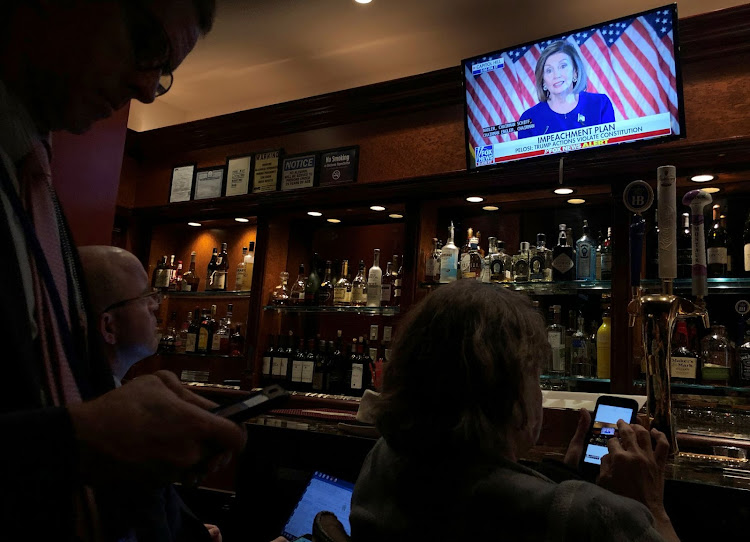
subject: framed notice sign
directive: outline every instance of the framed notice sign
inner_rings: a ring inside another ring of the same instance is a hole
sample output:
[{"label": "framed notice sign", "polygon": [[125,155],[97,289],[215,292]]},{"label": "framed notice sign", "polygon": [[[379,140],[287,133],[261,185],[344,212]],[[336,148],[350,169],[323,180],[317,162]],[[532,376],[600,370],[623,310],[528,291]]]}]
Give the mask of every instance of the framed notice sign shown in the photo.
[{"label": "framed notice sign", "polygon": [[320,156],[319,181],[320,186],[332,185],[356,182],[358,170],[358,166],[359,146],[345,148],[335,149],[322,152]]},{"label": "framed notice sign", "polygon": [[278,181],[279,161],[281,150],[274,150],[255,154],[254,158],[253,193],[272,191],[276,190]]},{"label": "framed notice sign", "polygon": [[194,180],[196,168],[196,164],[190,164],[188,165],[178,166],[173,168],[170,186],[169,203],[188,201],[193,197]]},{"label": "framed notice sign", "polygon": [[244,195],[248,193],[250,176],[251,172],[252,158],[251,154],[246,156],[228,157],[226,165],[227,174],[226,177],[226,190],[225,195],[229,196]]},{"label": "framed notice sign", "polygon": [[313,153],[286,157],[283,160],[281,186],[281,191],[303,188],[313,187],[315,179],[317,160],[317,155]]},{"label": "framed notice sign", "polygon": [[221,197],[223,191],[225,175],[225,170],[223,166],[217,167],[205,168],[197,170],[196,175],[194,197],[195,200],[214,198]]}]

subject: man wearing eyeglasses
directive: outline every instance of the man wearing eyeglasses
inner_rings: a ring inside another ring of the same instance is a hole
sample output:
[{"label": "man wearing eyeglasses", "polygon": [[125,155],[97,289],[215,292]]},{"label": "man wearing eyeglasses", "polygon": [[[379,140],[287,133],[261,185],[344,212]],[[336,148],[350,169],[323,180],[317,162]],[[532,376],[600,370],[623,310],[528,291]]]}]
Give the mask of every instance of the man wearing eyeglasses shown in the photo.
[{"label": "man wearing eyeglasses", "polygon": [[110,369],[88,341],[94,334],[87,319],[87,300],[77,253],[51,183],[49,132],[60,129],[80,134],[133,99],[148,103],[168,90],[175,70],[213,22],[214,0],[31,0],[3,2],[0,19],[0,253],[4,256],[0,269],[0,327],[3,331],[2,377],[0,381],[0,428],[5,439],[0,449],[0,538],[10,540],[121,540],[123,532],[115,530],[106,496],[139,484],[155,486],[179,479],[190,479],[228,459],[226,454],[243,448],[246,436],[239,426],[206,412],[211,403],[183,389],[175,375],[164,373],[142,377],[115,389]]}]

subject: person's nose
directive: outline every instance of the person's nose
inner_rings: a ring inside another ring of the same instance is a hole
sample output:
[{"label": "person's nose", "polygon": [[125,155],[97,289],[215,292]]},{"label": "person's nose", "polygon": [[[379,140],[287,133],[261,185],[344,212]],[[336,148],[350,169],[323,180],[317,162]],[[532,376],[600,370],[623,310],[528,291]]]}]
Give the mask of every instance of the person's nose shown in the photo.
[{"label": "person's nose", "polygon": [[161,72],[157,69],[146,71],[134,71],[129,78],[128,85],[131,90],[132,97],[143,103],[148,104],[152,103],[155,99]]}]

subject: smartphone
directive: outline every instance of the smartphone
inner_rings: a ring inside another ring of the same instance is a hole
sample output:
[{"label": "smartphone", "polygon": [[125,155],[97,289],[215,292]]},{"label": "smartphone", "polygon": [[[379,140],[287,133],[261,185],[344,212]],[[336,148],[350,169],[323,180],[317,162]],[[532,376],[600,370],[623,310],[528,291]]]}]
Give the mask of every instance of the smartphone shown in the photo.
[{"label": "smartphone", "polygon": [[609,439],[618,437],[617,421],[621,419],[629,423],[635,423],[639,404],[633,399],[603,395],[597,401],[591,425],[584,442],[584,450],[581,458],[579,471],[588,479],[595,479],[599,472],[602,457],[608,453],[607,446]]},{"label": "smartphone", "polygon": [[215,414],[227,418],[237,423],[240,423],[255,416],[272,409],[277,408],[289,399],[290,393],[278,385],[271,385],[251,394],[248,398],[234,404],[217,407],[211,411]]}]

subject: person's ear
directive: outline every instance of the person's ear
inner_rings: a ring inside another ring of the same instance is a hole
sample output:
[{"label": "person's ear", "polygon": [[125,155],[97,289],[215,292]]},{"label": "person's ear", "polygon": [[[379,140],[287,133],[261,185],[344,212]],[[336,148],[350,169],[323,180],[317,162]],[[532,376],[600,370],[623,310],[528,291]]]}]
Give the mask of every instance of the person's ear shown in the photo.
[{"label": "person's ear", "polygon": [[99,319],[99,331],[105,343],[112,345],[115,345],[117,341],[117,328],[115,318],[110,312],[103,312]]}]

